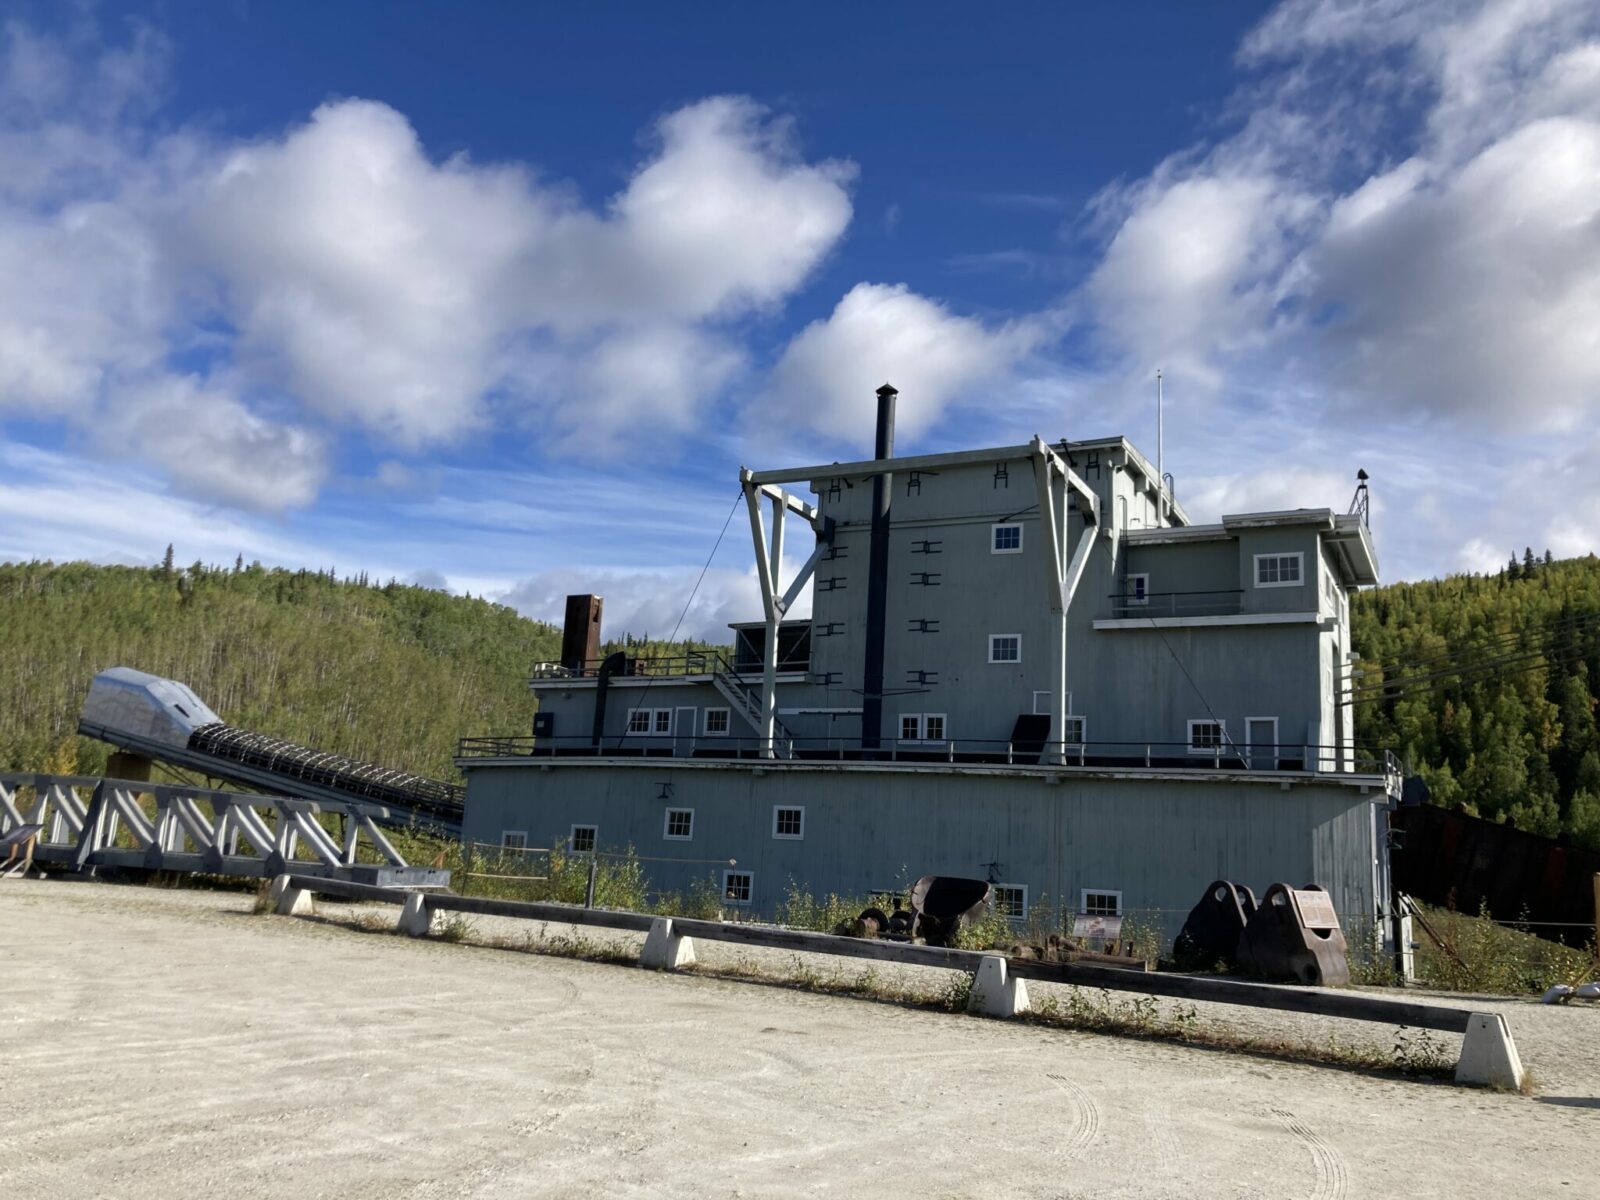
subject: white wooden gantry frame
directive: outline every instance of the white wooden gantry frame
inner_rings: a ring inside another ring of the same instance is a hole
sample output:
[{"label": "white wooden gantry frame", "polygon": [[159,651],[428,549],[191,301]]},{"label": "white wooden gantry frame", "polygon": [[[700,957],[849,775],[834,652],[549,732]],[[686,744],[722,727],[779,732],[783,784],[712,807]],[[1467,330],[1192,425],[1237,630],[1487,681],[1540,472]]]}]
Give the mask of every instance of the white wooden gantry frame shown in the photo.
[{"label": "white wooden gantry frame", "polygon": [[[1097,496],[1055,448],[1036,435],[1029,444],[1035,470],[1043,548],[1046,561],[1047,604],[1050,612],[1052,681],[1051,695],[1052,739],[1046,754],[1054,762],[1066,761],[1066,722],[1068,714],[1067,661],[1068,649],[1067,622],[1070,604],[1084,573],[1095,542],[1103,535],[1115,549],[1117,531],[1106,526]],[[1073,491],[1079,496],[1078,508],[1086,523],[1075,547],[1070,546],[1070,501]]]},{"label": "white wooden gantry frame", "polygon": [[[740,478],[750,522],[765,622],[765,638],[758,738],[762,757],[776,757],[776,681],[778,658],[778,633],[780,622],[813,575],[832,539],[833,520],[821,516],[816,508],[776,484],[756,482],[755,473],[741,467]],[[816,545],[805,563],[786,587],[782,580],[785,518],[791,510],[808,523],[816,535]],[[770,502],[772,524],[769,538],[761,511],[762,498]]]}]

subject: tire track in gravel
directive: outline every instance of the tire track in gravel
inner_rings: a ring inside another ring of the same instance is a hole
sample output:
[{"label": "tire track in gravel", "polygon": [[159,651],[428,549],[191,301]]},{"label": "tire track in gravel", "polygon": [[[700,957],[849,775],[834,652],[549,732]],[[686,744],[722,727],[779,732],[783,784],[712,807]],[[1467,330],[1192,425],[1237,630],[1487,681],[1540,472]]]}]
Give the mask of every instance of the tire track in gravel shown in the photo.
[{"label": "tire track in gravel", "polygon": [[1308,1200],[1342,1200],[1348,1193],[1348,1173],[1343,1156],[1323,1138],[1288,1110],[1274,1108],[1269,1110],[1272,1116],[1303,1144],[1312,1157],[1315,1175],[1315,1184]]},{"label": "tire track in gravel", "polygon": [[1154,1157],[1156,1170],[1163,1176],[1179,1173],[1182,1158],[1180,1145],[1174,1132],[1171,1111],[1163,1105],[1149,1104],[1143,1115],[1143,1122],[1146,1128],[1148,1145]]},{"label": "tire track in gravel", "polygon": [[1068,1077],[1060,1074],[1050,1073],[1045,1076],[1067,1096],[1071,1110],[1068,1131],[1058,1145],[1061,1153],[1069,1157],[1079,1157],[1099,1136],[1101,1118],[1099,1106],[1090,1093]]}]

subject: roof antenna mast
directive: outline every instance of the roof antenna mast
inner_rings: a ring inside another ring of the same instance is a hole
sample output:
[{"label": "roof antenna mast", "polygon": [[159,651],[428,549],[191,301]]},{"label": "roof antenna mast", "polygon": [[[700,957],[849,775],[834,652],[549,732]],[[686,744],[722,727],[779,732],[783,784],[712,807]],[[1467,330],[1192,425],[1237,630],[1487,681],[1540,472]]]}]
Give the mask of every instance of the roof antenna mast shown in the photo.
[{"label": "roof antenna mast", "polygon": [[1158,495],[1164,510],[1165,504],[1164,490],[1166,485],[1166,477],[1164,471],[1164,417],[1163,372],[1159,367],[1156,373],[1158,391],[1158,436],[1157,453]]}]

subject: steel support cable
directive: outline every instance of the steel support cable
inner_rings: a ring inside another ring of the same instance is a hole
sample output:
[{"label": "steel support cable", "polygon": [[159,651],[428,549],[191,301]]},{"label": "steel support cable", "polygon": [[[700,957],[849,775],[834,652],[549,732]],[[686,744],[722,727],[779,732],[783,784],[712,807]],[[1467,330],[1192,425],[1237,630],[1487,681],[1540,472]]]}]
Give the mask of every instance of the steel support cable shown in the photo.
[{"label": "steel support cable", "polygon": [[[668,641],[669,647],[675,639],[683,623],[718,551],[733,517],[744,497],[743,488],[737,493],[711,550],[682,609]],[[657,676],[647,676],[647,682],[638,699],[641,708]],[[619,740],[619,746],[632,732],[625,723],[623,732]],[[646,736],[654,736],[653,730]]]},{"label": "steel support cable", "polygon": [[[1243,755],[1239,750],[1238,745],[1227,731],[1225,722],[1218,718],[1207,699],[1181,659],[1173,649],[1155,617],[1146,617],[1151,623],[1151,627],[1161,639],[1165,647],[1200,700],[1208,715],[1221,732],[1223,737],[1235,756],[1244,761]],[[1188,743],[1191,749],[1193,743]]]}]

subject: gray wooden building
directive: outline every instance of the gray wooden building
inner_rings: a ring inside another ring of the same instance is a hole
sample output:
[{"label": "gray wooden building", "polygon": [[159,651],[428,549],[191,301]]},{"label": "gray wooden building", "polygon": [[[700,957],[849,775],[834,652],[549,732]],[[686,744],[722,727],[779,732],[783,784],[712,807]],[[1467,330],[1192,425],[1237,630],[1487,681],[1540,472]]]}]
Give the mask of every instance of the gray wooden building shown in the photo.
[{"label": "gray wooden building", "polygon": [[[1164,910],[1169,932],[1211,879],[1325,884],[1347,917],[1373,917],[1388,895],[1385,818],[1399,781],[1392,760],[1358,748],[1339,694],[1351,664],[1348,593],[1378,579],[1365,513],[1310,509],[1224,516],[1216,525],[1193,525],[1157,468],[1124,439],[1046,442],[906,458],[892,457],[893,392],[881,393],[877,454],[867,461],[741,473],[763,596],[761,619],[735,625],[733,656],[599,660],[600,599],[572,597],[562,662],[536,665],[531,683],[540,705],[533,738],[467,738],[459,761],[468,776],[465,833],[473,842],[625,847],[659,858],[739,860],[717,883],[733,901],[769,912],[794,881],[816,893],[884,890],[929,871],[990,877],[1007,912],[1020,913],[1041,899],[1077,911]],[[706,867],[655,862],[649,874],[661,889],[686,888]],[[812,616],[790,620],[787,612],[809,582]],[[795,578],[782,577],[786,546],[807,556]]]}]

